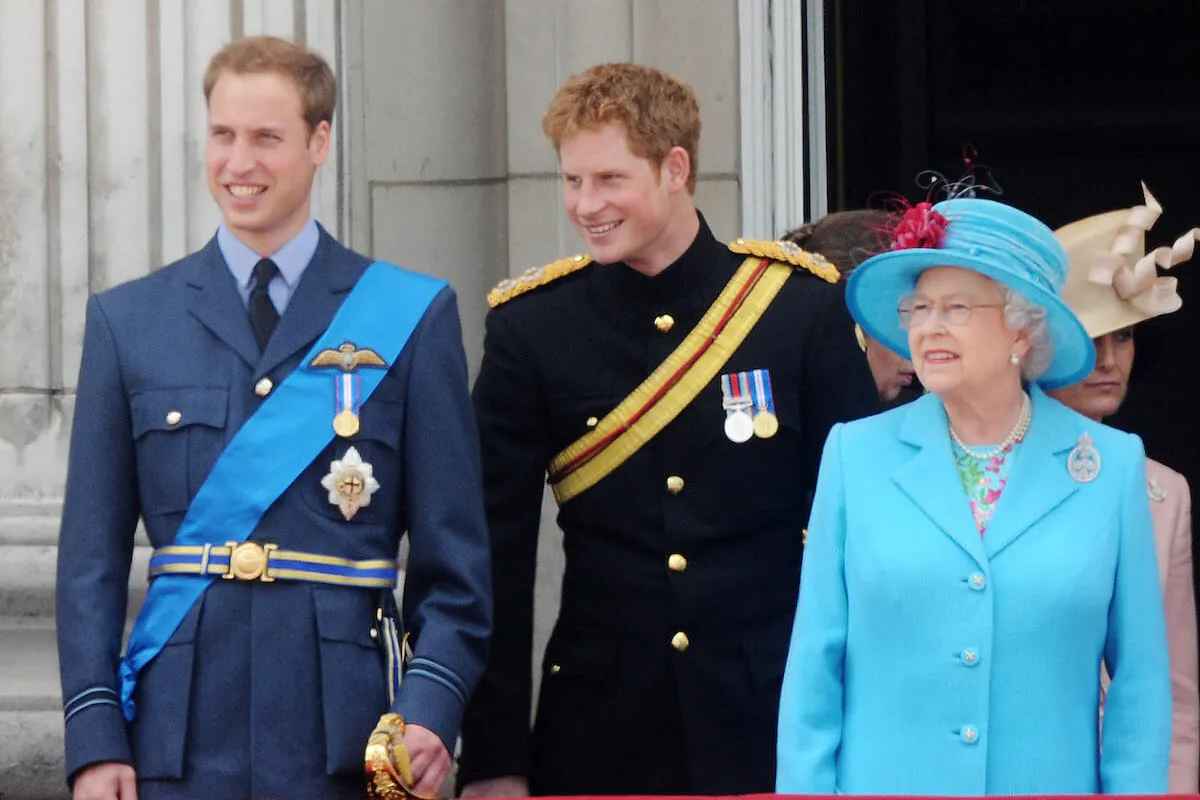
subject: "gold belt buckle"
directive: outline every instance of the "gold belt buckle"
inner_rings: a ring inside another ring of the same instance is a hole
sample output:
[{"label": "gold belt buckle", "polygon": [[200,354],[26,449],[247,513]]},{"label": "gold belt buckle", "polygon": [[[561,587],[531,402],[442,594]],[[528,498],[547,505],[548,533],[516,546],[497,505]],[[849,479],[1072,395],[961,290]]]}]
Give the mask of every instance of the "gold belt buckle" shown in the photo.
[{"label": "gold belt buckle", "polygon": [[230,549],[229,566],[222,578],[228,580],[274,582],[275,578],[267,575],[270,553],[278,549],[278,544],[260,544],[256,542],[242,542],[230,541],[225,544]]}]

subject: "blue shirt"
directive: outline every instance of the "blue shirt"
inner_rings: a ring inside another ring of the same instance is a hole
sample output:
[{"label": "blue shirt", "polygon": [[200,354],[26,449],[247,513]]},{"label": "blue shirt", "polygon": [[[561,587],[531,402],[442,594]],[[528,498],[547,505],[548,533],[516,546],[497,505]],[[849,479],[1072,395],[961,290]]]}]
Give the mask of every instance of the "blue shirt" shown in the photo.
[{"label": "blue shirt", "polygon": [[[277,311],[282,315],[306,268],[314,256],[320,236],[316,222],[311,217],[299,233],[269,257],[279,269],[279,274],[268,284],[268,293]],[[252,288],[254,267],[263,257],[238,239],[222,223],[217,232],[218,246],[235,281],[244,304],[248,307],[249,295]]]}]

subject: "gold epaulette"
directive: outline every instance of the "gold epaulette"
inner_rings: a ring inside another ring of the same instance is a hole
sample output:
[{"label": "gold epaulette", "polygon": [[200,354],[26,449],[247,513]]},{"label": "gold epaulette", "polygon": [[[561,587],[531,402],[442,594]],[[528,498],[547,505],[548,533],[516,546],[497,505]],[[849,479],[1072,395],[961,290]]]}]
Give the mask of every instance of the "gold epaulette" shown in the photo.
[{"label": "gold epaulette", "polygon": [[811,253],[788,241],[767,241],[738,238],[729,244],[729,249],[735,253],[767,258],[803,268],[814,275],[830,283],[837,283],[840,278],[840,273],[834,265],[818,253]]},{"label": "gold epaulette", "polygon": [[592,262],[591,257],[586,255],[575,255],[541,267],[530,268],[516,278],[505,279],[489,292],[487,299],[490,307],[494,308],[517,296],[579,270]]}]

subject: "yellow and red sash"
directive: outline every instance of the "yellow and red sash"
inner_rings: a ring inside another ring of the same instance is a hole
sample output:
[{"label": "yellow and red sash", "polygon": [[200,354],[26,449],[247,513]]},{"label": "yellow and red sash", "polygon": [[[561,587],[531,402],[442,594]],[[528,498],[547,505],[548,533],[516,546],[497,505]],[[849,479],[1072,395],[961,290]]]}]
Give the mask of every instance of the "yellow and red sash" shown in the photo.
[{"label": "yellow and red sash", "polygon": [[622,464],[655,436],[683,410],[718,373],[747,336],[794,270],[791,265],[752,255],[745,260],[697,325],[653,373],[590,431],[554,457],[549,468],[549,482],[560,505],[592,487]]}]

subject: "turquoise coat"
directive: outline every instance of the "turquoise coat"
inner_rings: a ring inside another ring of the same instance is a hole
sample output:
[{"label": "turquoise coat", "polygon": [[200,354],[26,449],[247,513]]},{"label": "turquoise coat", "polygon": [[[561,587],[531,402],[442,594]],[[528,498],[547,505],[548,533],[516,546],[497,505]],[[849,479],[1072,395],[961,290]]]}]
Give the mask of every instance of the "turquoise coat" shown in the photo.
[{"label": "turquoise coat", "polygon": [[[777,792],[794,793],[981,795],[985,794],[1160,793],[1166,791],[1171,727],[1171,696],[1165,628],[1140,439],[1083,418],[1034,388],[1032,425],[1014,456],[1010,478],[984,537],[978,534],[954,463],[943,404],[933,395],[876,417],[834,427],[825,445],[803,564],[801,589],[780,703]],[[1076,482],[1067,469],[1068,456],[1085,432],[1092,436],[1102,464],[1093,483]],[[1114,673],[1106,705],[1102,749],[1097,726],[1100,661]]]}]

